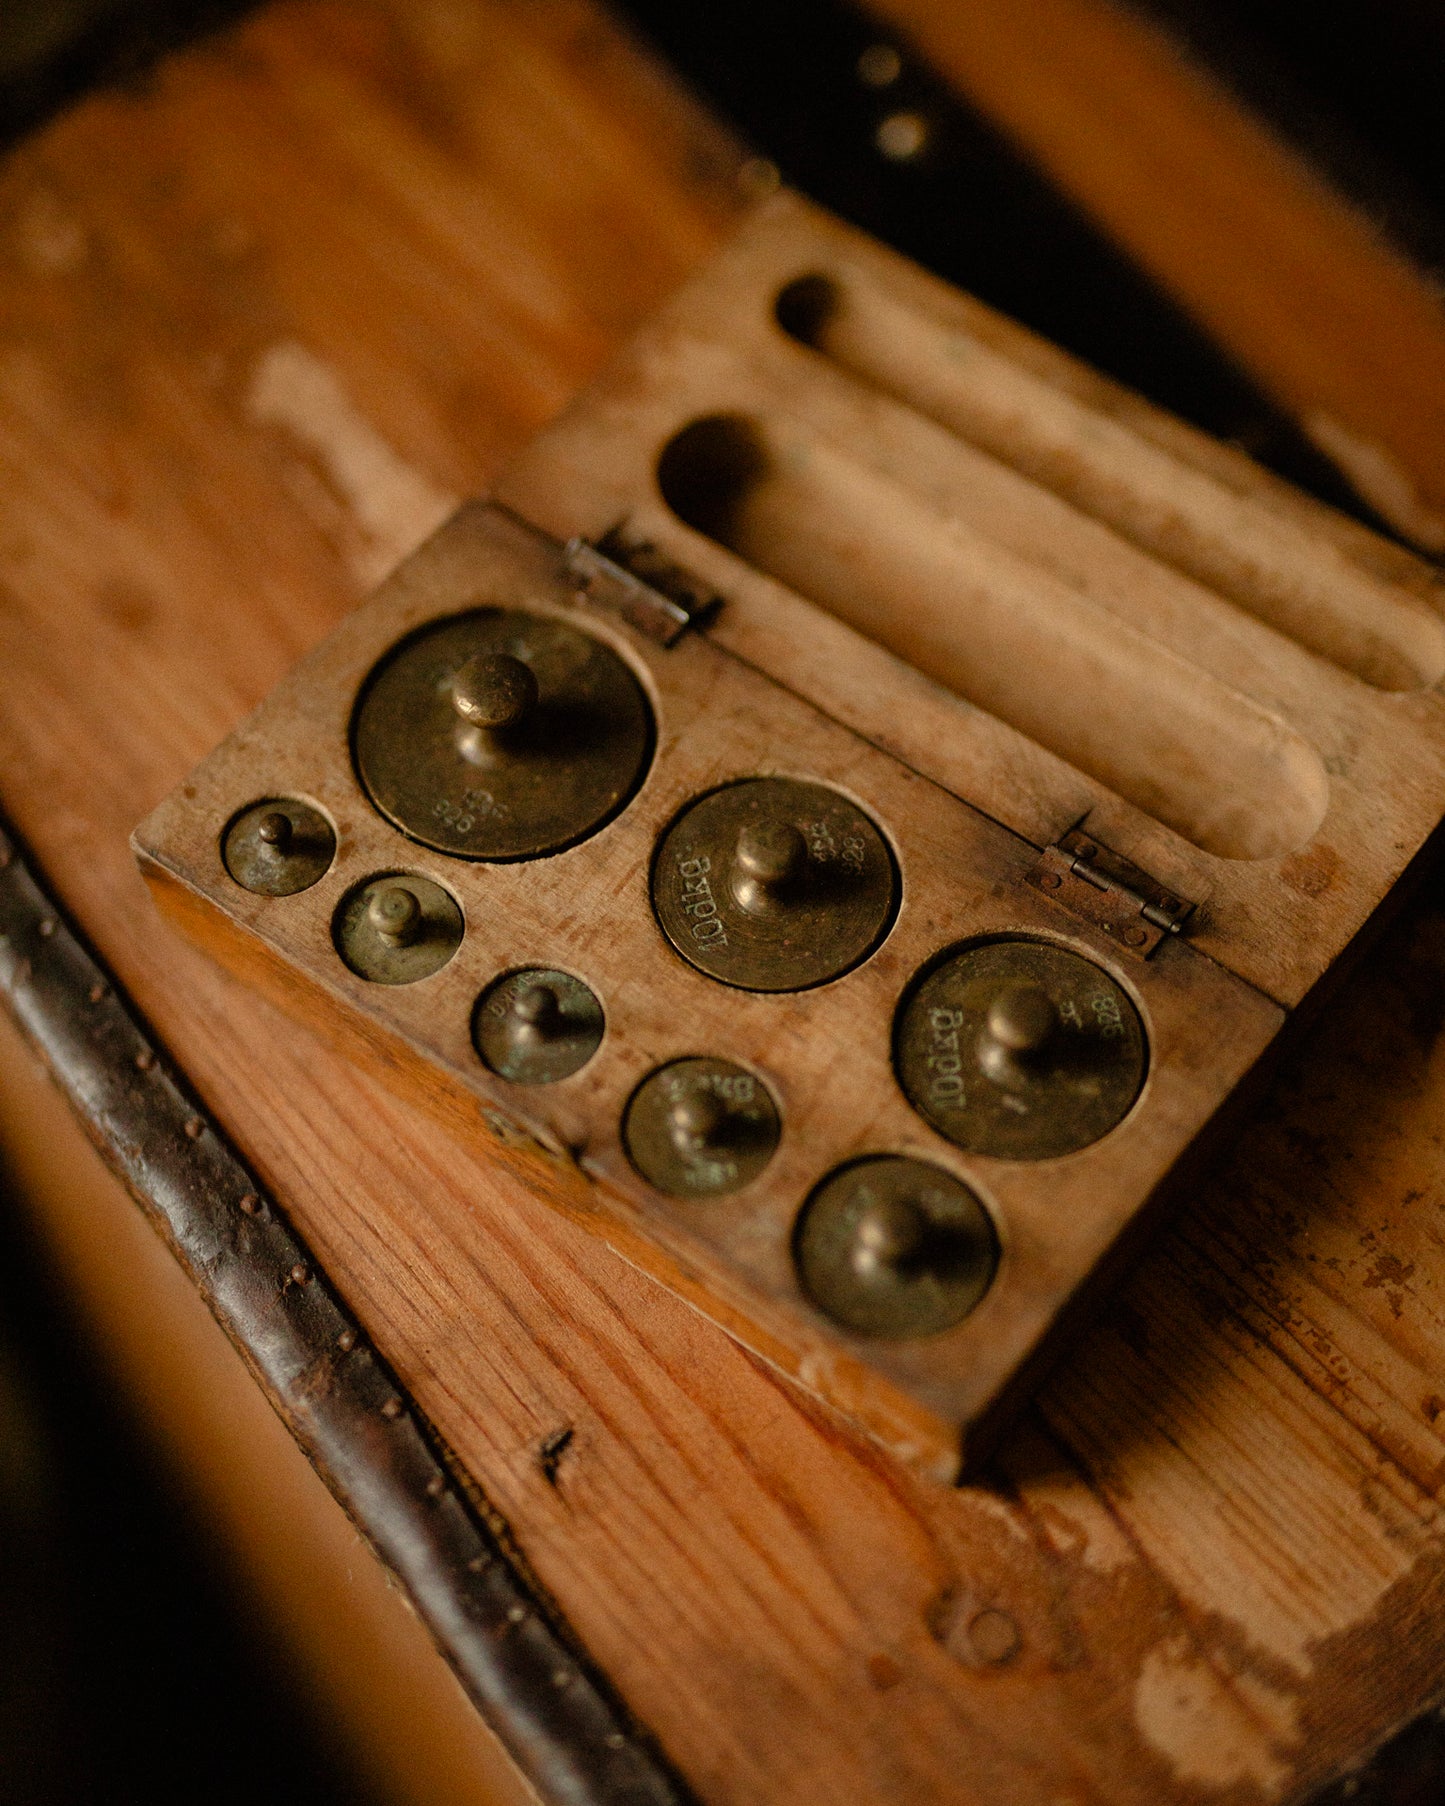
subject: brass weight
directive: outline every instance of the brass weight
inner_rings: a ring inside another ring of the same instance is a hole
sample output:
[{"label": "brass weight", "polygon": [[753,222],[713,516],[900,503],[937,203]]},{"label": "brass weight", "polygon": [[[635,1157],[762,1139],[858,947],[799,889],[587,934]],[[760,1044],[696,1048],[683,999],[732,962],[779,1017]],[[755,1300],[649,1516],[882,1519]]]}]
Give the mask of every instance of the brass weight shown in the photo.
[{"label": "brass weight", "polygon": [[692,1057],[676,1060],[654,1071],[636,1090],[627,1108],[622,1131],[628,1155],[638,1172],[659,1190],[676,1197],[703,1198],[736,1192],[756,1178],[771,1159],[781,1133],[777,1106],[762,1081],[736,1064],[717,1058]]},{"label": "brass weight", "polygon": [[430,976],[450,960],[463,940],[464,924],[459,904],[438,883],[417,874],[398,873],[376,876],[352,888],[340,902],[333,921],[333,939],[342,959],[354,973],[372,982],[392,985],[411,983]]},{"label": "brass weight", "polygon": [[353,721],[353,751],[359,778],[377,809],[411,838],[435,850],[472,860],[505,861],[535,858],[563,849],[598,829],[626,803],[645,775],[653,739],[652,716],[642,687],[622,657],[601,641],[560,619],[518,610],[485,608],[437,622],[400,643],[374,669],[363,688]]},{"label": "brass weight", "polygon": [[890,924],[897,904],[897,878],[891,853],[878,829],[854,803],[822,784],[770,777],[744,780],[709,793],[688,806],[663,836],[653,867],[653,902],[660,924],[677,951],[694,966],[725,983],[762,993],[800,990],[826,982],[851,969],[874,948]]},{"label": "brass weight", "polygon": [[869,1337],[900,1339],[941,1333],[964,1319],[977,1305],[992,1281],[998,1258],[997,1238],[987,1211],[963,1182],[941,1168],[912,1157],[881,1154],[853,1162],[830,1175],[813,1191],[800,1217],[795,1240],[796,1261],[803,1288],[817,1306],[842,1326]]},{"label": "brass weight", "polygon": [[602,1006],[590,987],[570,974],[550,968],[528,968],[502,977],[489,986],[478,1001],[473,1018],[473,1043],[487,1068],[513,1083],[530,1085],[556,1083],[581,1069],[600,1045],[605,1025]]},{"label": "brass weight", "polygon": [[895,1022],[895,1066],[904,1091],[915,1109],[946,1138],[972,1153],[1022,1161],[1063,1156],[1091,1144],[1121,1122],[1140,1093],[1147,1065],[1146,1037],[1138,1012],[1122,987],[1089,959],[1047,942],[1010,937],[957,950],[924,974],[906,995]]},{"label": "brass weight", "polygon": [[319,881],[330,868],[336,849],[335,833],[317,809],[295,799],[275,799],[258,802],[241,812],[229,823],[222,840],[222,854],[226,869],[235,882],[253,893],[273,897],[295,895]]}]

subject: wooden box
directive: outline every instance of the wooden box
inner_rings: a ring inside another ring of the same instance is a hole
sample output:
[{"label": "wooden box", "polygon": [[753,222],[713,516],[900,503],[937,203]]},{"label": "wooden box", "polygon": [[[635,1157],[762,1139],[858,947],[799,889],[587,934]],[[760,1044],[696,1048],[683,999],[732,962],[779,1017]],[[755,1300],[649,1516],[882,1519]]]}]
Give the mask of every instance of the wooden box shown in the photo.
[{"label": "wooden box", "polygon": [[[790,196],[775,198],[504,477],[492,503],[467,506],[322,645],[135,833],[135,850],[162,906],[221,957],[431,1102],[460,1133],[493,1132],[550,1197],[923,1471],[948,1479],[981,1446],[1087,1289],[1296,1009],[1390,895],[1445,811],[1444,632],[1431,570]],[[620,656],[647,694],[656,741],[637,791],[601,828],[548,857],[502,862],[451,857],[404,835],[371,803],[352,756],[357,699],[390,650],[431,623],[481,608],[517,608],[576,627]],[[1139,1012],[1149,1052],[1137,1100],[1110,1133],[1058,1158],[1013,1159],[965,1151],[912,1108],[895,1071],[895,1017],[911,986],[949,950],[1006,936],[1066,949],[1091,962]],[[742,779],[774,775],[822,783],[864,811],[889,846],[898,895],[878,945],[838,978],[771,994],[722,984],[679,956],[660,927],[651,894],[658,843],[692,800]],[[983,1203],[998,1243],[994,1278],[972,1313],[942,1333],[890,1338],[847,1331],[809,1300],[794,1257],[799,1213],[824,1176],[877,1153],[913,1156],[957,1178]],[[723,1057],[759,1080],[778,1107],[782,1137],[759,1177],[723,1198],[671,1198],[643,1181],[623,1145],[623,1113],[650,1071],[695,1054]],[[484,1067],[471,1037],[476,1002],[500,976],[533,966],[575,973],[600,999],[607,1027],[594,1057],[557,1084],[518,1086]],[[338,957],[337,912],[365,879],[393,871],[432,879],[458,904],[466,930],[453,957],[415,984],[371,984]],[[336,854],[318,881],[289,896],[258,896],[230,878],[221,846],[238,813],[267,798],[300,799],[331,824]]]}]

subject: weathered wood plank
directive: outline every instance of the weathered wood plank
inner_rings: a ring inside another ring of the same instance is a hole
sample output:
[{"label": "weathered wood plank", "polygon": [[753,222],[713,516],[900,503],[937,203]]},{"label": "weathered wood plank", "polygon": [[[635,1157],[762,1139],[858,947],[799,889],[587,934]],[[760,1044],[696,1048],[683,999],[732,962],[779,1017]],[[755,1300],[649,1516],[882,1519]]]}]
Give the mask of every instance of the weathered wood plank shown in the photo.
[{"label": "weathered wood plank", "polygon": [[[159,926],[127,854],[127,833],[454,495],[473,491],[713,242],[732,205],[692,160],[722,152],[630,65],[596,15],[573,4],[289,2],[166,68],[146,95],[93,101],[11,159],[0,186],[0,457],[0,796],[68,900],[279,1196],[417,1398],[510,1519],[526,1554],[596,1656],[707,1800],[956,1801],[1002,1806],[1280,1798],[1416,1707],[1445,1680],[1438,1584],[1440,1186],[1432,1173],[1445,1107],[1438,1041],[1445,921],[1426,910],[1343,995],[1266,1110],[1003,1452],[998,1482],[949,1493],[909,1480],[692,1312],[357,1070],[339,1063]],[[553,1479],[538,1460],[541,1442],[564,1425],[575,1433]]]}]

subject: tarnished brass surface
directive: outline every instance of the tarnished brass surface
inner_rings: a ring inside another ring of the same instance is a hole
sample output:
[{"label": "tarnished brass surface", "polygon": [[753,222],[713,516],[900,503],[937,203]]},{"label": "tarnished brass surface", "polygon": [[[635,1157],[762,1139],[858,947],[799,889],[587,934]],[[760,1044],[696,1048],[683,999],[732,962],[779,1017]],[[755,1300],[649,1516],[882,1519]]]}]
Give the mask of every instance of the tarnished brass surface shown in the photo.
[{"label": "tarnished brass surface", "polygon": [[528,968],[497,979],[480,997],[473,1018],[473,1042],[487,1068],[515,1084],[548,1084],[562,1079],[579,1070],[596,1051],[605,1028],[601,1002],[586,984],[566,972],[547,968]]},{"label": "tarnished brass surface", "polygon": [[338,953],[353,972],[373,982],[391,985],[411,983],[431,975],[449,961],[462,941],[464,928],[461,910],[455,900],[437,883],[417,874],[397,873],[370,878],[347,893],[337,908],[332,931]]},{"label": "tarnished brass surface", "polygon": [[763,1172],[777,1145],[781,1125],[776,1105],[764,1084],[745,1069],[722,1059],[695,1057],[675,1061],[654,1071],[635,1092],[627,1109],[623,1133],[629,1158],[648,1182],[672,1196],[694,1198],[723,1195],[739,1190]]},{"label": "tarnished brass surface", "polygon": [[294,799],[267,799],[254,804],[232,820],[223,837],[222,855],[229,875],[244,888],[258,894],[275,897],[293,895],[310,887],[326,874],[335,855],[336,839],[330,824],[314,807]]},{"label": "tarnished brass surface", "polygon": [[1123,989],[1105,972],[1078,954],[1045,942],[1016,938],[991,941],[960,949],[932,968],[908,993],[895,1021],[895,1065],[909,1102],[942,1134],[969,1152],[1009,1159],[1043,1159],[1067,1154],[1098,1140],[1123,1118],[1140,1092],[1148,1058],[1140,1015]]},{"label": "tarnished brass surface", "polygon": [[878,829],[853,803],[824,785],[783,778],[753,778],[713,792],[690,804],[663,837],[653,868],[653,904],[665,933],[682,956],[707,974],[743,989],[771,992],[805,989],[842,975],[874,948],[891,922],[897,903],[897,878],[891,853]]},{"label": "tarnished brass surface", "polygon": [[377,809],[410,837],[438,851],[476,860],[521,860],[557,851],[596,830],[629,799],[646,771],[653,735],[651,713],[641,686],[623,659],[600,641],[561,620],[516,610],[480,609],[436,623],[393,649],[372,673],[363,689],[352,727],[357,773]]},{"label": "tarnished brass surface", "polygon": [[939,1333],[964,1319],[987,1291],[997,1263],[997,1239],[987,1211],[959,1179],[928,1162],[892,1154],[859,1160],[834,1172],[812,1193],[799,1220],[795,1254],[804,1289],[824,1313],[856,1333],[883,1338],[909,1338]]}]

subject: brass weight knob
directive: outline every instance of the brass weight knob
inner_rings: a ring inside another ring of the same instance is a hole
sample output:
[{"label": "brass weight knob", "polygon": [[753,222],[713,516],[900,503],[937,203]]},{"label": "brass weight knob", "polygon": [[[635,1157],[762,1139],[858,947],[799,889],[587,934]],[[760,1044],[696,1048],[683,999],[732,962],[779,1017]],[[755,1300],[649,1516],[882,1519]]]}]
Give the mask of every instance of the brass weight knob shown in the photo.
[{"label": "brass weight knob", "polygon": [[786,906],[789,897],[796,894],[807,873],[809,862],[808,844],[798,827],[785,819],[765,819],[744,824],[738,834],[730,881],[733,898],[743,910],[752,915],[762,915]]},{"label": "brass weight knob", "polygon": [[1047,992],[1038,984],[1026,982],[1006,985],[994,998],[988,1008],[977,1045],[978,1062],[984,1073],[996,1084],[1017,1085],[1025,1078],[1031,1065],[1038,1063],[1053,1045],[1060,1026],[1059,1014]]},{"label": "brass weight knob", "polygon": [[508,653],[477,653],[468,658],[454,674],[451,684],[452,705],[467,727],[491,736],[519,726],[536,709],[540,690],[535,674],[524,661]]},{"label": "brass weight knob", "polygon": [[668,1132],[675,1148],[685,1158],[693,1157],[715,1147],[724,1139],[729,1117],[727,1106],[714,1090],[696,1089],[684,1092],[674,1100],[667,1114]]},{"label": "brass weight knob", "polygon": [[293,826],[289,816],[281,810],[268,810],[260,819],[256,826],[256,837],[267,850],[278,856],[284,855],[289,849],[294,837]]},{"label": "brass weight knob", "polygon": [[1047,1046],[1059,1025],[1058,1012],[1044,989],[1036,983],[1011,984],[998,993],[991,1004],[986,1019],[986,1033],[994,1043],[1016,1057],[1026,1057],[1041,1053]]},{"label": "brass weight knob", "polygon": [[510,1011],[511,1037],[515,1043],[544,1042],[555,1037],[565,1027],[561,1001],[554,986],[539,982],[531,982],[514,991]]},{"label": "brass weight knob", "polygon": [[416,940],[422,924],[422,906],[413,891],[400,884],[392,884],[376,889],[369,898],[366,909],[368,925],[380,936],[397,947],[408,946]]},{"label": "brass weight knob", "polygon": [[918,1200],[908,1195],[885,1195],[870,1199],[855,1223],[848,1260],[854,1274],[865,1283],[898,1274],[917,1261],[927,1236],[927,1218]]}]

